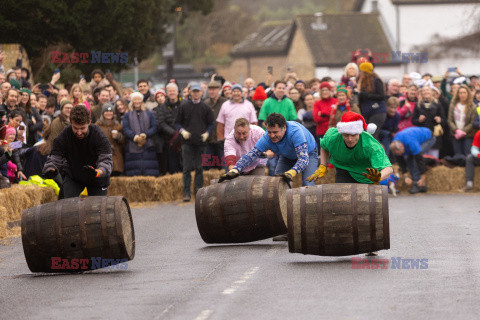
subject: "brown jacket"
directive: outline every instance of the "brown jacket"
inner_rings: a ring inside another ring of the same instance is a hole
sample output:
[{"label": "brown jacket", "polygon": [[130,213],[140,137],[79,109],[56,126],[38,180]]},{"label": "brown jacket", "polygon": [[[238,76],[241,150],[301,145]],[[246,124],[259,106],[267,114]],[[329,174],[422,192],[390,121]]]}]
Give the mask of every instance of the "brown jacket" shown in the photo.
[{"label": "brown jacket", "polygon": [[50,127],[50,132],[48,136],[48,141],[52,143],[53,143],[54,139],[63,131],[63,129],[70,125],[70,124],[61,113],[60,116],[59,116],[52,121]]},{"label": "brown jacket", "polygon": [[[108,138],[110,142],[112,151],[113,167],[112,173],[113,172],[123,173],[124,169],[124,159],[125,137],[122,131],[122,126],[119,122],[115,120],[108,125],[102,115],[99,121],[95,122],[98,125]],[[118,130],[118,135],[117,139],[113,139],[112,130]]]},{"label": "brown jacket", "polygon": [[477,130],[473,128],[473,121],[475,116],[476,110],[476,108],[473,102],[469,105],[466,106],[465,111],[466,112],[465,125],[463,129],[457,127],[455,123],[454,112],[455,106],[452,101],[450,105],[448,115],[448,122],[452,136],[453,134],[454,136],[456,129],[460,129],[464,131],[466,133],[466,137],[473,138]]}]

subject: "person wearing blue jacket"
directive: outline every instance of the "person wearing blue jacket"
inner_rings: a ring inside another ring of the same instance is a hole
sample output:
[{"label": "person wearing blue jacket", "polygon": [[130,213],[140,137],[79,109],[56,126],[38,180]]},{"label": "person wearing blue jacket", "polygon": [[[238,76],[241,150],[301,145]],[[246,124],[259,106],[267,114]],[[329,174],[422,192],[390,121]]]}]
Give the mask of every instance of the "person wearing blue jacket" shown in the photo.
[{"label": "person wearing blue jacket", "polygon": [[[395,135],[391,144],[390,145],[390,151],[396,156],[407,185],[412,185],[412,187],[409,191],[410,193],[427,192],[426,181],[426,170],[423,155],[435,144],[436,138],[428,128],[422,127],[411,127],[403,130]],[[410,179],[407,174],[409,170],[411,177]]]},{"label": "person wearing blue jacket", "polygon": [[295,121],[286,121],[283,115],[276,113],[271,113],[266,119],[267,132],[258,140],[253,149],[243,156],[229,172],[221,176],[219,182],[235,178],[239,176],[241,172],[257,159],[260,158],[265,151],[270,150],[279,156],[279,160],[274,174],[281,176],[290,182],[297,174],[302,173],[302,186],[315,186],[315,181],[307,181],[307,177],[314,174],[318,164],[318,154],[316,142],[312,134],[302,125]]}]

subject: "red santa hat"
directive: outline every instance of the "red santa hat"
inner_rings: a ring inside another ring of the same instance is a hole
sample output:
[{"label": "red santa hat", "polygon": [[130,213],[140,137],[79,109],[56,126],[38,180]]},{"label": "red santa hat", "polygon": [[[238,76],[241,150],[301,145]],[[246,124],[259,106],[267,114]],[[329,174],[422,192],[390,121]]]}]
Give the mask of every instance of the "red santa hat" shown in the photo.
[{"label": "red santa hat", "polygon": [[349,112],[344,113],[340,121],[337,125],[338,132],[342,134],[361,134],[365,129],[368,133],[372,134],[376,131],[377,127],[375,124],[371,123],[367,125],[364,118],[361,115],[351,111],[347,111]]}]

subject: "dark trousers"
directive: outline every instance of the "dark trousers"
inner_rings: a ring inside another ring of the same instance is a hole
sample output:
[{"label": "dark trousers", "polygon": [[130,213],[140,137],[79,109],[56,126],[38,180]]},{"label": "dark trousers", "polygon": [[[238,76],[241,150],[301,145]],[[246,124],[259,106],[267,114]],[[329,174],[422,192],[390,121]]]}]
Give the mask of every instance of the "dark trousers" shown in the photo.
[{"label": "dark trousers", "polygon": [[182,163],[181,154],[176,152],[169,146],[167,146],[168,162],[168,171],[171,175],[172,174],[183,171],[182,170]]},{"label": "dark trousers", "polygon": [[168,170],[168,151],[167,144],[164,144],[161,153],[157,153],[157,157],[159,168],[159,175],[162,176],[166,174]]},{"label": "dark trousers", "polygon": [[82,191],[86,188],[89,196],[107,196],[108,189],[107,187],[93,186],[86,185],[73,179],[66,175],[63,184],[64,198],[71,198],[78,197]]},{"label": "dark trousers", "polygon": [[373,123],[378,127],[373,135],[373,136],[376,140],[380,142],[379,139],[380,132],[383,125],[386,119],[386,113],[377,113],[371,115],[367,118],[365,119],[367,123],[367,124],[372,123]]},{"label": "dark trousers", "polygon": [[348,171],[343,169],[337,168],[334,169],[336,170],[335,177],[335,183],[361,183],[357,181],[349,174],[349,172]]},{"label": "dark trousers", "polygon": [[476,157],[475,157],[471,154],[469,154],[466,159],[466,179],[467,183],[469,181],[473,182],[474,178],[474,172],[475,166],[480,166],[480,158]]},{"label": "dark trousers", "polygon": [[191,171],[195,169],[194,188],[196,193],[199,189],[203,187],[203,177],[202,156],[205,152],[205,146],[201,145],[183,144],[182,146],[183,168],[183,196],[191,196]]},{"label": "dark trousers", "polygon": [[224,155],[224,141],[218,141],[220,142],[212,143],[208,143],[206,149],[206,154],[210,155],[210,162],[215,163],[219,163],[220,165],[203,166],[205,170],[214,169],[227,169],[225,168],[227,167],[222,164]]}]

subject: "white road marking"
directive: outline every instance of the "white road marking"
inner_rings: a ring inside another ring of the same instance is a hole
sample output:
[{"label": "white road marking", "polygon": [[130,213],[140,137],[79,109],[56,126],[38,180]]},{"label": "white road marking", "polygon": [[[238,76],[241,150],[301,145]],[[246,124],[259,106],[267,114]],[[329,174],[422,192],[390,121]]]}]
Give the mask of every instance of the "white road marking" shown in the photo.
[{"label": "white road marking", "polygon": [[156,320],[160,319],[163,315],[169,312],[171,308],[172,309],[173,308],[173,304],[171,304],[165,309],[164,310],[164,311],[156,317],[155,318]]},{"label": "white road marking", "polygon": [[213,312],[212,310],[204,310],[194,319],[197,320],[206,320],[210,317]]},{"label": "white road marking", "polygon": [[232,283],[232,284],[229,288],[225,289],[222,293],[225,294],[232,294],[244,283],[254,274],[259,270],[259,267],[252,267],[252,268],[246,271],[240,279]]}]

